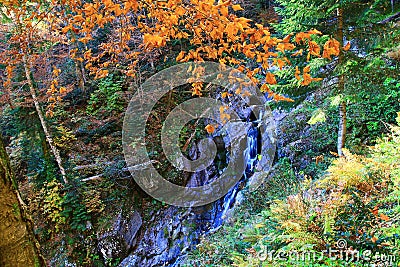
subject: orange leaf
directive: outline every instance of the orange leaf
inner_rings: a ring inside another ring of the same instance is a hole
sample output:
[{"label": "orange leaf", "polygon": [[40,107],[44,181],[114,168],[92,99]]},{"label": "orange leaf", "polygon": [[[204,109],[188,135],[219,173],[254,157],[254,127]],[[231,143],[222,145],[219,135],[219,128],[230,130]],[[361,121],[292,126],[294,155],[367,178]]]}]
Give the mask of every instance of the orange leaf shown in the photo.
[{"label": "orange leaf", "polygon": [[64,27],[61,31],[64,35],[66,33],[73,28],[72,27],[71,25],[70,25],[68,25]]},{"label": "orange leaf", "polygon": [[179,16],[181,16],[185,14],[186,12],[186,11],[182,6],[178,6],[175,10],[175,14]]},{"label": "orange leaf", "polygon": [[208,134],[211,134],[215,132],[215,127],[213,125],[209,124],[205,127],[205,131],[206,130]]},{"label": "orange leaf", "polygon": [[298,67],[299,66],[296,66],[295,73],[295,77],[298,81],[299,80],[301,79],[299,75],[300,75],[300,71]]},{"label": "orange leaf", "polygon": [[57,67],[54,67],[53,72],[54,76],[59,76],[59,75],[61,71],[62,70],[55,68]]},{"label": "orange leaf", "polygon": [[292,37],[293,34],[291,34],[293,33],[289,34],[281,40],[283,41],[281,42],[288,43],[289,42],[291,37]]},{"label": "orange leaf", "polygon": [[388,216],[382,213],[378,215],[380,216],[380,218],[385,221],[389,221],[390,219]]},{"label": "orange leaf", "polygon": [[59,91],[60,94],[65,94],[67,91],[68,90],[64,87],[61,87]]},{"label": "orange leaf", "polygon": [[323,33],[315,29],[313,29],[307,32],[310,34],[316,34],[320,35]]},{"label": "orange leaf", "polygon": [[264,93],[268,93],[266,92],[270,93],[271,91],[267,84],[263,84],[260,89],[261,92]]},{"label": "orange leaf", "polygon": [[304,86],[306,86],[308,85],[312,82],[312,78],[310,74],[306,72],[304,72],[303,75],[303,80],[301,84]]},{"label": "orange leaf", "polygon": [[295,38],[295,42],[298,43],[299,43],[305,40],[305,39],[309,39],[311,38],[310,33],[307,33],[301,32],[297,34],[296,34]]},{"label": "orange leaf", "polygon": [[275,78],[274,74],[273,74],[269,72],[266,74],[266,82],[269,84],[274,85],[272,84],[277,84],[276,78]]},{"label": "orange leaf", "polygon": [[292,54],[292,56],[298,56],[303,54],[303,49],[299,49],[301,50],[295,52],[295,53]]},{"label": "orange leaf", "polygon": [[310,41],[309,44],[309,50],[310,54],[316,56],[320,56],[320,48],[318,44],[314,41]]},{"label": "orange leaf", "polygon": [[251,96],[251,93],[248,91],[246,89],[242,95],[243,97],[247,97]]},{"label": "orange leaf", "polygon": [[375,206],[371,211],[376,217],[378,214],[378,210],[379,210],[378,206]]},{"label": "orange leaf", "polygon": [[349,41],[346,45],[346,46],[343,47],[344,52],[345,51],[348,51],[350,49],[351,45],[351,44]]},{"label": "orange leaf", "polygon": [[339,49],[340,43],[335,39],[330,39],[324,44],[324,48],[323,57],[329,59],[331,59],[331,55],[338,56],[340,52],[340,47]]}]

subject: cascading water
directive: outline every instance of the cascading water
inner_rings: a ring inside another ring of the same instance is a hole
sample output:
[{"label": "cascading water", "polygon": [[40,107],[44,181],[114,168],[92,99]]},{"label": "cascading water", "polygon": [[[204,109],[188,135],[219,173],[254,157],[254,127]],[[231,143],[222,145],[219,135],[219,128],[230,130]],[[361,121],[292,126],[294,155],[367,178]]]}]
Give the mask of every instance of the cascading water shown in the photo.
[{"label": "cascading water", "polygon": [[[240,190],[239,185],[242,183],[247,181],[254,172],[254,168],[258,161],[261,150],[261,135],[258,120],[248,121],[248,123],[252,123],[247,132],[246,148],[243,152],[246,163],[246,168],[242,178],[223,198],[213,203],[211,210],[214,210],[214,215],[210,223],[210,217],[204,218],[205,214],[201,214],[197,219],[197,223],[199,224],[200,235],[205,235],[217,230],[223,223],[228,213],[234,206],[237,200],[237,197]],[[168,266],[172,267],[179,267],[181,261],[184,257],[184,255],[180,255],[176,258],[175,262]],[[193,245],[197,244],[198,240],[193,241]],[[227,153],[227,157],[229,161],[229,153]]]},{"label": "cascading water", "polygon": [[261,148],[261,137],[260,132],[258,127],[258,121],[251,121],[251,126],[247,132],[246,148],[243,152],[246,165],[246,168],[243,174],[242,178],[223,198],[216,202],[217,208],[215,216],[214,221],[211,225],[210,229],[203,231],[206,233],[210,231],[216,230],[224,221],[228,212],[234,205],[236,201],[237,196],[239,192],[239,185],[244,182],[253,174],[255,165],[257,164]]},{"label": "cascading water", "polygon": [[247,134],[247,148],[245,152],[246,153],[245,158],[246,156],[246,166],[245,175],[252,172],[257,161],[259,152],[258,150],[259,136],[259,132],[258,128],[252,125]]}]

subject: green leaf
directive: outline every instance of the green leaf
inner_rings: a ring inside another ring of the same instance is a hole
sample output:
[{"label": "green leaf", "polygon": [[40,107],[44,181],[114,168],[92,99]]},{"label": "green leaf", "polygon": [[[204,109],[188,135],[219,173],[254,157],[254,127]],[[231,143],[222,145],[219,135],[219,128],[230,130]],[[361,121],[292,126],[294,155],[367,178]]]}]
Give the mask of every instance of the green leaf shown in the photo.
[{"label": "green leaf", "polygon": [[340,94],[334,97],[330,98],[331,102],[330,105],[331,107],[335,107],[339,106],[340,102],[341,103],[343,96]]},{"label": "green leaf", "polygon": [[319,122],[325,122],[326,120],[326,116],[325,112],[321,109],[317,109],[317,110],[313,112],[312,117],[310,119],[307,123],[311,125],[313,125]]}]

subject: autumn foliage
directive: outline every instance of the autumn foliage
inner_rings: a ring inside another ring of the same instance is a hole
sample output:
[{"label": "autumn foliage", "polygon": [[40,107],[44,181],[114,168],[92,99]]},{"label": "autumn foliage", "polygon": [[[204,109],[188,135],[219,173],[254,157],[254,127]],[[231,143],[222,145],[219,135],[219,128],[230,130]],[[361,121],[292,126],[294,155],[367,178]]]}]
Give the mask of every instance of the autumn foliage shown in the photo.
[{"label": "autumn foliage", "polygon": [[[174,0],[168,1],[127,1],[97,0],[89,2],[67,1],[71,12],[67,13],[69,23],[60,29],[60,33],[76,35],[71,41],[87,44],[95,38],[95,31],[111,23],[114,28],[111,35],[99,45],[99,50],[96,54],[90,49],[86,50],[83,57],[78,57],[96,78],[104,77],[109,73],[110,69],[119,71],[129,76],[134,76],[137,71],[138,63],[144,60],[152,60],[157,55],[161,56],[173,46],[178,46],[180,51],[175,58],[177,62],[198,61],[214,61],[232,66],[245,73],[254,82],[261,85],[261,90],[267,93],[276,100],[291,100],[272,92],[268,86],[277,83],[275,76],[270,70],[275,67],[281,69],[291,64],[290,57],[303,55],[303,49],[308,50],[307,59],[312,56],[321,57],[321,47],[311,38],[322,33],[316,30],[289,35],[282,39],[273,36],[268,28],[263,25],[254,23],[249,19],[236,15],[243,9],[240,5],[227,1]],[[338,42],[332,39],[324,47],[323,57],[328,58],[339,53]],[[297,76],[303,85],[307,85],[318,79],[310,78],[309,69],[305,68],[303,72],[303,77]],[[193,83],[193,94],[201,96],[201,85]],[[255,62],[249,67],[248,61]]]},{"label": "autumn foliage", "polygon": [[[253,22],[249,19],[237,15],[243,7],[230,1],[171,0],[167,1],[132,1],[95,0],[90,2],[77,0],[43,1],[44,0],[26,1],[6,1],[1,4],[10,22],[4,31],[12,32],[12,36],[0,56],[1,62],[7,66],[7,78],[3,84],[4,88],[11,91],[11,82],[14,70],[22,60],[22,54],[28,55],[28,60],[33,63],[45,44],[63,44],[69,47],[68,57],[83,63],[86,69],[97,78],[106,77],[110,71],[117,71],[133,78],[137,72],[138,64],[145,61],[155,61],[166,55],[169,49],[178,47],[180,52],[175,54],[175,62],[200,61],[214,61],[234,67],[243,72],[254,82],[261,85],[261,91],[267,93],[275,100],[291,100],[273,92],[269,86],[279,83],[271,70],[275,68],[282,69],[291,65],[291,58],[303,55],[304,50],[308,61],[312,56],[321,58],[321,47],[313,40],[313,36],[323,34],[317,30],[292,34],[280,39],[272,35],[268,27]],[[48,100],[52,107],[67,90],[65,86],[60,86],[57,81],[58,69],[54,68],[54,79],[47,85]],[[340,49],[338,41],[331,39],[324,44],[322,56],[329,59],[339,54]],[[304,87],[319,79],[311,77],[309,67],[304,67],[302,77],[298,67],[294,71],[295,76]],[[99,30],[106,27],[113,29],[106,38],[101,39],[94,52],[90,43],[96,39]],[[193,94],[201,96],[202,84],[193,83]]]}]

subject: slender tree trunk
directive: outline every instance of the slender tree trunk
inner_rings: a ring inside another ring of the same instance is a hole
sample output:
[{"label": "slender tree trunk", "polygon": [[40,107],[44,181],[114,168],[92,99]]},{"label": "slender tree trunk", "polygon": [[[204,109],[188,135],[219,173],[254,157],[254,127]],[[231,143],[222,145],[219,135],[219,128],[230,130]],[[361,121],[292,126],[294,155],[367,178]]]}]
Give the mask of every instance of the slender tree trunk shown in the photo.
[{"label": "slender tree trunk", "polygon": [[339,121],[338,140],[338,152],[339,156],[344,156],[343,152],[343,148],[345,147],[346,136],[347,126],[346,128],[347,120],[346,114],[347,110],[346,103],[343,101],[342,101],[339,106]]},{"label": "slender tree trunk", "polygon": [[47,141],[49,145],[53,155],[56,161],[64,182],[66,185],[68,182],[65,170],[62,165],[62,160],[59,151],[55,145],[52,137],[48,129],[43,113],[36,95],[36,93],[33,82],[31,76],[31,70],[30,63],[28,59],[26,54],[24,54],[23,57],[23,61],[25,72],[26,77],[30,91],[35,107],[37,113]]},{"label": "slender tree trunk", "polygon": [[34,267],[45,266],[43,257],[39,253],[38,245],[33,233],[32,221],[28,217],[25,212],[24,205],[17,189],[17,186],[10,168],[9,159],[6,153],[2,139],[0,135],[0,266],[5,267]]},{"label": "slender tree trunk", "polygon": [[81,61],[75,60],[74,59],[75,66],[75,70],[77,78],[77,82],[79,87],[82,91],[83,92],[85,92],[85,83],[84,74]]},{"label": "slender tree trunk", "polygon": [[[345,100],[342,100],[339,105],[339,118],[338,135],[337,148],[339,156],[343,156],[343,148],[345,147],[346,135],[347,128],[346,125],[347,124],[346,109],[347,109]],[[338,60],[338,67],[341,67],[343,63],[343,48],[342,50],[344,40],[343,31],[344,31],[343,24],[343,9],[338,7],[337,12],[337,19],[338,23],[337,32],[337,38],[341,46],[339,55]],[[338,78],[339,79],[338,84],[338,93],[343,95],[345,86],[344,75],[340,74]]]}]

